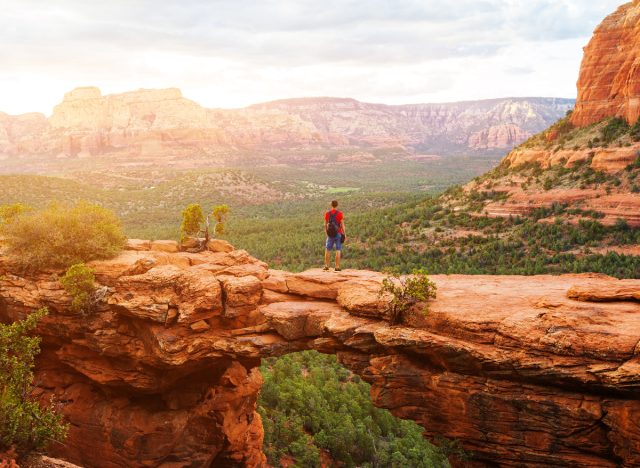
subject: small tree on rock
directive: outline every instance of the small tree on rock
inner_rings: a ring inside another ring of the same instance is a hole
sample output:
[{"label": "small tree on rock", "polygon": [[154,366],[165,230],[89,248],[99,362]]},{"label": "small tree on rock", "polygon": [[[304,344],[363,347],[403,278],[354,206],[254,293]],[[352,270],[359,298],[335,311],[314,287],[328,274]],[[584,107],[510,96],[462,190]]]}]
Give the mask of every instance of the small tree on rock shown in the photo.
[{"label": "small tree on rock", "polygon": [[[221,235],[225,233],[225,225],[230,209],[226,204],[214,206],[210,214],[205,217],[200,204],[192,203],[185,208],[182,212],[183,219],[181,225],[181,240],[183,247],[192,252],[196,252],[206,249],[207,244],[211,236]],[[194,237],[199,237],[203,235],[205,240],[199,239],[195,243],[190,240],[187,244],[185,241],[189,236]],[[214,223],[213,229],[210,231],[210,220],[213,219]]]},{"label": "small tree on rock", "polygon": [[422,269],[418,270],[414,270],[411,276],[402,277],[397,274],[392,274],[384,279],[379,294],[381,297],[386,295],[390,296],[390,300],[387,309],[390,324],[395,325],[401,323],[406,312],[415,305],[421,302],[425,302],[424,312],[428,312],[428,306],[427,301],[436,297],[437,286],[429,279],[425,270]]},{"label": "small tree on rock", "polygon": [[70,309],[75,312],[84,314],[88,314],[92,311],[94,304],[94,294],[96,290],[94,270],[83,263],[79,263],[70,267],[60,281],[67,293],[73,298]]},{"label": "small tree on rock", "polygon": [[215,223],[213,231],[214,235],[223,235],[225,232],[225,227],[228,216],[230,212],[228,205],[222,204],[223,205],[218,205],[213,208],[211,215],[215,221]]},{"label": "small tree on rock", "polygon": [[182,212],[182,217],[183,217],[180,229],[181,231],[181,239],[183,240],[189,236],[198,236],[202,228],[202,225],[205,221],[203,211],[200,205],[201,204],[193,203],[187,206]]}]

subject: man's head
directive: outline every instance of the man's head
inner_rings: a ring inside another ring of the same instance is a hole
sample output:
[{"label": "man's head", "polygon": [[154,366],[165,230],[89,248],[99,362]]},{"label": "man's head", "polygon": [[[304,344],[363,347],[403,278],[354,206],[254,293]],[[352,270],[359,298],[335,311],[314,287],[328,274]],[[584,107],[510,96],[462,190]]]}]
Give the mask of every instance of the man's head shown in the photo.
[{"label": "man's head", "polygon": [[333,208],[337,208],[338,206],[338,202],[337,200],[333,200],[331,203],[331,205]]}]

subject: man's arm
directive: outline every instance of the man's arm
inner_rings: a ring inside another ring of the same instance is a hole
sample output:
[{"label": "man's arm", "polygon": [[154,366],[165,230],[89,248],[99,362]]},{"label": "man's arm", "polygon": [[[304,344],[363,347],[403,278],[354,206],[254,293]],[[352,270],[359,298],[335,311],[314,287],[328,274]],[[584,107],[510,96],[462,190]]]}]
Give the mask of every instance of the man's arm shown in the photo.
[{"label": "man's arm", "polygon": [[342,232],[345,237],[346,240],[346,229],[344,219],[341,222],[341,226]]}]

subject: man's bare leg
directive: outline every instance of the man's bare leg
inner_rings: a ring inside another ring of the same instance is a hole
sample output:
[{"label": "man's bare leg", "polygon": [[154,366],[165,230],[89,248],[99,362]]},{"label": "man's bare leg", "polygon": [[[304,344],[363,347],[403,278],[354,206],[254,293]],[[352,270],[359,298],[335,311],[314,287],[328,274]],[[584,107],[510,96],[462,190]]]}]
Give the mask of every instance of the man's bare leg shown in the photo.
[{"label": "man's bare leg", "polygon": [[338,250],[337,249],[335,256],[335,261],[336,269],[340,269],[340,264],[341,252]]},{"label": "man's bare leg", "polygon": [[329,268],[330,260],[330,252],[329,250],[325,250],[325,268],[327,269]]}]

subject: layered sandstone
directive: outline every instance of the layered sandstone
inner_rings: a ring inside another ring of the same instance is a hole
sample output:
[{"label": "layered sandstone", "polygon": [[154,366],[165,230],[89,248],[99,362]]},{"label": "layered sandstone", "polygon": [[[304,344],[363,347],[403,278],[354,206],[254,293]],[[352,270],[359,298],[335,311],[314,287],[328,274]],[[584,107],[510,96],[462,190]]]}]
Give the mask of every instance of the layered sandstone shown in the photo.
[{"label": "layered sandstone", "polygon": [[38,328],[43,337],[43,349],[36,368],[37,395],[45,402],[53,396],[72,426],[66,445],[54,448],[54,454],[85,466],[264,466],[261,421],[255,410],[261,379],[257,369],[261,358],[307,349],[337,354],[342,363],[372,383],[372,399],[398,416],[417,420],[431,436],[439,435],[460,440],[479,466],[637,466],[640,462],[640,430],[635,422],[640,415],[640,304],[637,300],[640,280],[619,281],[600,275],[540,276],[536,277],[434,276],[439,292],[427,315],[413,309],[400,326],[389,326],[385,318],[385,299],[377,295],[383,275],[374,272],[349,270],[339,273],[312,270],[296,274],[273,270],[244,252],[218,245],[215,252],[190,253],[153,250],[153,243],[138,241],[114,260],[93,263],[99,283],[109,291],[95,312],[86,316],[68,311],[70,299],[63,291],[55,271],[26,277],[18,273],[7,258],[0,257],[0,319],[16,320],[44,305],[51,311]]},{"label": "layered sandstone", "polygon": [[543,170],[558,165],[563,165],[568,168],[572,167],[579,163],[589,160],[591,169],[614,174],[621,171],[636,160],[640,151],[640,143],[635,143],[628,146],[616,147],[601,147],[573,149],[562,149],[558,150],[547,148],[535,148],[519,147],[510,152],[504,159],[504,164],[514,168],[529,163],[537,163]]},{"label": "layered sandstone", "polygon": [[571,120],[576,126],[585,126],[611,116],[621,116],[633,125],[640,116],[640,1],[635,0],[622,6],[604,20],[595,31],[591,40],[585,48],[578,83],[578,99]]}]

